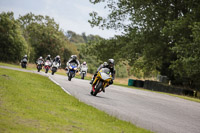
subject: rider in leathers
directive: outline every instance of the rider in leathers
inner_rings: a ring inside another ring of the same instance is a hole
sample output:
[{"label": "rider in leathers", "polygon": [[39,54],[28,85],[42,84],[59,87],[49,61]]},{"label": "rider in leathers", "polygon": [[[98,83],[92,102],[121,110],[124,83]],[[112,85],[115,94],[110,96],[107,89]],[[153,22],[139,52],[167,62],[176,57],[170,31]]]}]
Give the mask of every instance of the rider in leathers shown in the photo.
[{"label": "rider in leathers", "polygon": [[61,62],[60,57],[58,54],[53,60],[54,63],[55,61],[59,63],[59,66],[61,66]]},{"label": "rider in leathers", "polygon": [[47,60],[51,61],[51,56],[49,54],[45,59],[46,62]]},{"label": "rider in leathers", "polygon": [[77,64],[77,68],[81,67],[80,66],[80,62],[78,60],[76,55],[72,55],[71,57],[66,64],[67,65],[66,70],[68,70],[68,66],[69,67],[71,63],[73,63]]},{"label": "rider in leathers", "polygon": [[90,83],[91,84],[92,84],[94,80],[97,75],[98,72],[103,68],[109,68],[112,75],[112,79],[109,83],[109,85],[113,84],[113,80],[115,79],[115,72],[114,63],[114,59],[109,59],[107,64],[107,62],[105,62],[99,66],[99,67],[93,77]]}]

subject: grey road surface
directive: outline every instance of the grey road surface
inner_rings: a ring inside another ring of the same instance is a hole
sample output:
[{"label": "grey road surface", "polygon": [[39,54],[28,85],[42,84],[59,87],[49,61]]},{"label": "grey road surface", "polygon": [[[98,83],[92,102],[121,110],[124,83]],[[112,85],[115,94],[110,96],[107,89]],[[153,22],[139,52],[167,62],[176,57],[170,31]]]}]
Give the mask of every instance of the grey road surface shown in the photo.
[{"label": "grey road surface", "polygon": [[[93,106],[105,112],[122,120],[128,121],[140,127],[159,133],[200,133],[200,103],[190,101],[167,95],[153,92],[134,89],[112,85],[107,88],[105,93],[100,93],[95,97],[90,95],[91,86],[87,80],[84,80],[73,78],[71,82],[67,80],[67,76],[60,75],[54,74],[56,75],[51,75],[50,73],[46,74],[43,71],[38,73],[44,76],[48,76],[52,80],[62,87],[62,89],[69,94],[75,97],[81,101]],[[29,72],[37,73],[39,72],[27,70],[22,70]],[[21,69],[6,67],[10,69],[21,70]]]}]

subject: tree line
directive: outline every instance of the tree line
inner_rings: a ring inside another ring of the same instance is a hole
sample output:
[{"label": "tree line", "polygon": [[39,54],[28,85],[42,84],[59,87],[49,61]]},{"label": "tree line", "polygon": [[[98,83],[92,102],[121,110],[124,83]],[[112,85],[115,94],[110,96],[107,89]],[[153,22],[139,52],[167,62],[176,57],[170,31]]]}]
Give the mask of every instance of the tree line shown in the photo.
[{"label": "tree line", "polygon": [[34,63],[37,59],[40,56],[45,57],[49,54],[52,56],[50,57],[54,57],[59,54],[62,60],[62,64],[66,63],[69,58],[72,54],[79,54],[75,45],[71,43],[65,35],[63,31],[59,28],[59,25],[53,20],[55,19],[48,17],[50,16],[35,15],[31,13],[29,13],[23,16],[19,16],[18,20],[14,18],[14,13],[12,12],[2,12],[0,15],[0,42],[1,46],[0,51],[0,60],[6,62],[19,62],[24,55],[27,54],[30,62]]},{"label": "tree line", "polygon": [[89,51],[97,54],[99,59],[110,57],[114,57],[119,62],[127,61],[133,74],[144,72],[145,77],[153,74],[151,73],[157,72],[168,77],[173,85],[183,86],[194,89],[200,90],[200,15],[199,11],[200,7],[200,1],[196,0],[166,0],[168,1],[160,0],[117,0],[119,1],[111,0],[89,0],[93,4],[106,3],[105,8],[109,9],[109,13],[106,17],[99,16],[97,12],[90,13],[91,19],[89,22],[92,26],[99,26],[100,28],[115,29],[122,30],[124,34],[116,37],[98,42],[94,45],[87,45],[91,48]]}]

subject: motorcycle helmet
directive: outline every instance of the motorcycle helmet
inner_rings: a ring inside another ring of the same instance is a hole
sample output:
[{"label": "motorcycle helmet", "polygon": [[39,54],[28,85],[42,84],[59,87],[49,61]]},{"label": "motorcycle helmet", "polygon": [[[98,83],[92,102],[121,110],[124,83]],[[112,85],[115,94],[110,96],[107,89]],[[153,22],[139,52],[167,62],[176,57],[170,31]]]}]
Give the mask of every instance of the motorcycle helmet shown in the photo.
[{"label": "motorcycle helmet", "polygon": [[75,56],[74,54],[72,57],[73,60],[76,60],[77,58],[76,54]]},{"label": "motorcycle helmet", "polygon": [[60,59],[60,56],[58,55],[55,57]]},{"label": "motorcycle helmet", "polygon": [[114,59],[109,59],[108,62],[109,68],[113,68],[114,66]]},{"label": "motorcycle helmet", "polygon": [[108,64],[109,63],[105,62],[104,61],[103,66],[108,66]]},{"label": "motorcycle helmet", "polygon": [[39,59],[43,59],[42,55],[41,57],[40,55]]},{"label": "motorcycle helmet", "polygon": [[83,65],[86,65],[86,62],[84,60]]},{"label": "motorcycle helmet", "polygon": [[23,56],[26,57],[27,57],[27,55]]},{"label": "motorcycle helmet", "polygon": [[48,57],[51,57],[49,54]]}]

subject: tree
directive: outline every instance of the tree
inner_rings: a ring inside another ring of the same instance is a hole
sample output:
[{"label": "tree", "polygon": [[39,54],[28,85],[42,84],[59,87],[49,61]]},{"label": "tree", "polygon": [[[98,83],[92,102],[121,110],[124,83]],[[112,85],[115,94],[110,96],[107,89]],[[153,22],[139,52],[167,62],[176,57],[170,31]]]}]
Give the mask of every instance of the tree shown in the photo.
[{"label": "tree", "polygon": [[19,23],[14,19],[14,13],[12,12],[6,12],[8,13],[2,12],[0,15],[0,52],[0,59],[1,61],[10,62],[16,62],[20,61],[24,54],[27,54],[27,44],[25,40],[22,35],[22,31],[21,31]]},{"label": "tree", "polygon": [[59,29],[59,25],[55,22],[53,18],[51,18],[48,16],[35,15],[31,13],[19,17],[18,21],[19,21],[24,32],[23,31],[24,36],[29,44],[29,50],[32,62],[36,62],[34,61],[40,56],[46,57],[49,54],[53,57],[57,56],[55,55],[60,55],[63,66],[63,68],[66,61],[67,61],[71,54],[78,54],[78,52],[75,46],[69,42],[67,37],[64,35],[63,31]]},{"label": "tree", "polygon": [[[200,5],[200,1],[194,0],[190,1],[176,0],[161,1],[147,0],[121,0],[117,1],[113,0],[90,0],[91,3],[95,4],[103,2],[107,2],[106,8],[109,8],[110,12],[106,18],[99,16],[97,12],[89,13],[93,20],[89,20],[91,26],[99,26],[105,28],[124,29],[125,34],[118,38],[117,37],[117,41],[124,42],[124,46],[122,45],[117,45],[121,47],[121,52],[119,53],[119,57],[126,57],[130,64],[131,64],[135,67],[139,67],[144,71],[151,71],[155,70],[159,71],[161,75],[166,75],[172,80],[172,84],[183,85],[184,81],[183,79],[188,79],[190,83],[192,81],[191,77],[187,76],[183,73],[179,71],[178,77],[176,70],[178,70],[180,66],[180,60],[186,56],[181,55],[179,51],[185,46],[191,45],[195,46],[194,39],[191,35],[194,34],[193,29],[194,23],[200,21],[200,16],[199,11]],[[193,53],[188,47],[184,47],[186,52],[187,50],[189,55]],[[185,71],[188,66],[181,61]],[[198,58],[193,58],[195,65],[198,61]],[[179,76],[184,74],[186,77]]]}]

